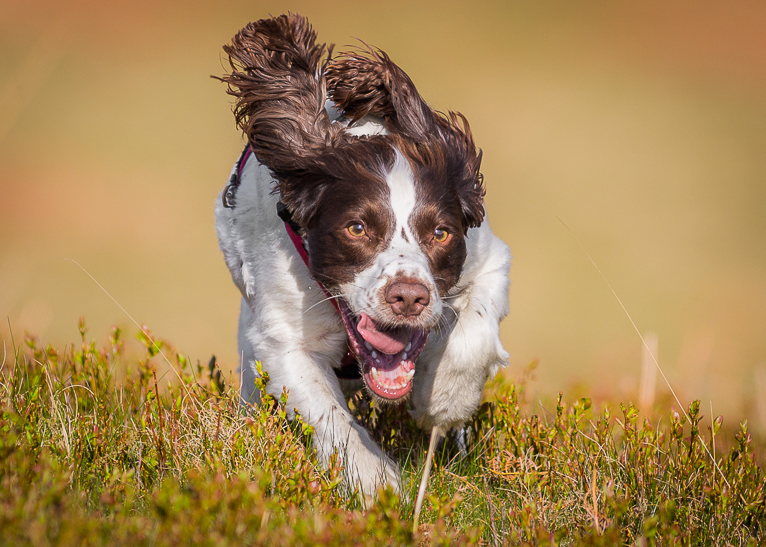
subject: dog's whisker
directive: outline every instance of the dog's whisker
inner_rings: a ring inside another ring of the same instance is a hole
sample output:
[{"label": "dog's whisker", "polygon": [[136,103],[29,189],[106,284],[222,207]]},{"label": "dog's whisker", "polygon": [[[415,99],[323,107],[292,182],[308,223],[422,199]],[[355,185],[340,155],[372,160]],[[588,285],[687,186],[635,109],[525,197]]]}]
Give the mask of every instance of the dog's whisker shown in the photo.
[{"label": "dog's whisker", "polygon": [[456,311],[454,307],[450,302],[444,301],[442,303],[444,307],[445,307],[452,310],[452,311]]},{"label": "dog's whisker", "polygon": [[304,314],[310,311],[310,310],[323,303],[326,302],[333,300],[341,299],[343,297],[340,295],[331,295],[314,304],[305,310],[304,310],[303,314]]},{"label": "dog's whisker", "polygon": [[341,284],[347,284],[357,286],[352,282],[350,282],[344,281],[339,278],[320,272],[318,272],[314,274],[314,275],[325,279],[331,281]]},{"label": "dog's whisker", "polygon": [[449,322],[445,315],[443,314],[439,317],[437,325],[437,330],[440,330],[449,328]]}]

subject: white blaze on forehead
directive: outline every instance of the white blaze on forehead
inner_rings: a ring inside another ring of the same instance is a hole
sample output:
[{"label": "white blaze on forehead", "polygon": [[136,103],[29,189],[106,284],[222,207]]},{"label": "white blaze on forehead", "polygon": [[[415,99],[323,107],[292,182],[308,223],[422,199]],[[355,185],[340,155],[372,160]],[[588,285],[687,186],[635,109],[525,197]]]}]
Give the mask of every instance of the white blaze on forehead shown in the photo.
[{"label": "white blaze on forehead", "polygon": [[391,207],[394,214],[396,224],[394,234],[394,238],[399,237],[403,228],[408,237],[412,236],[409,226],[408,220],[416,204],[416,193],[413,173],[409,163],[401,153],[400,151],[396,150],[395,162],[386,177],[386,181],[389,187]]}]

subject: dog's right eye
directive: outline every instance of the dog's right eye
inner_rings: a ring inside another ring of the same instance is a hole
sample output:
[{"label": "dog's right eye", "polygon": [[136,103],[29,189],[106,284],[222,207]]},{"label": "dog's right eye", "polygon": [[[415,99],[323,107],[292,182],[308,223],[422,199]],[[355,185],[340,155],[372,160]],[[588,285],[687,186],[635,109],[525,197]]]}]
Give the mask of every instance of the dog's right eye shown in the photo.
[{"label": "dog's right eye", "polygon": [[351,236],[356,237],[361,237],[367,234],[364,225],[360,223],[353,223],[347,227],[347,230]]}]

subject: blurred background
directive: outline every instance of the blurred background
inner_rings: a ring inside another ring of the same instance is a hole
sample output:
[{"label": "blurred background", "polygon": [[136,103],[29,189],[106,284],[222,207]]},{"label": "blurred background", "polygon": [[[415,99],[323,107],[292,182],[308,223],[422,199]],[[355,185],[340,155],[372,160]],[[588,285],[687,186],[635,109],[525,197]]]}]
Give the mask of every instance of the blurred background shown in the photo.
[{"label": "blurred background", "polygon": [[[484,154],[487,207],[494,229],[513,249],[511,313],[502,326],[503,340],[512,357],[506,373],[515,378],[534,360],[540,360],[531,387],[535,396],[547,402],[558,393],[637,403],[642,374],[642,343],[622,308],[573,236],[579,239],[613,286],[642,333],[656,333],[659,362],[684,403],[696,397],[732,422],[745,417],[766,428],[766,4],[759,2],[423,2],[316,2],[88,1],[0,0],[0,337],[8,349],[28,332],[59,346],[78,341],[77,317],[85,315],[93,338],[104,339],[113,323],[137,331],[124,314],[70,258],[83,265],[138,322],[203,363],[214,353],[226,371],[237,366],[236,329],[239,298],[217,247],[212,208],[243,145],[224,86],[208,76],[224,73],[221,48],[246,22],[291,10],[309,16],[322,41],[336,43],[336,52],[360,38],[383,49],[408,73],[433,108],[463,111]],[[657,401],[668,391],[657,379]]]}]

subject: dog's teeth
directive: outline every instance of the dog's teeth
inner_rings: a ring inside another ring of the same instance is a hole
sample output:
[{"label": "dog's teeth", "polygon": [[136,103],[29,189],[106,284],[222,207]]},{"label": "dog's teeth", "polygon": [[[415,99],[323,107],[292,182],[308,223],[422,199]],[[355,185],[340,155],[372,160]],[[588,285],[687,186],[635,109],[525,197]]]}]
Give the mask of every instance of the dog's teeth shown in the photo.
[{"label": "dog's teeth", "polygon": [[378,380],[379,376],[379,373],[377,369],[378,368],[372,367],[371,372],[371,377],[372,375],[373,379]]},{"label": "dog's teeth", "polygon": [[413,368],[412,370],[408,372],[405,376],[407,379],[407,381],[411,381],[415,374],[415,370]]},{"label": "dog's teeth", "polygon": [[408,356],[406,352],[406,350],[402,355],[402,360],[406,360]]},{"label": "dog's teeth", "polygon": [[410,351],[412,345],[409,341],[405,347],[405,352]]},{"label": "dog's teeth", "polygon": [[365,341],[364,344],[366,348],[366,349],[370,350],[372,349],[372,345],[369,342]]},{"label": "dog's teeth", "polygon": [[377,356],[377,355],[376,351],[373,350],[371,354],[372,358],[376,358]]}]

